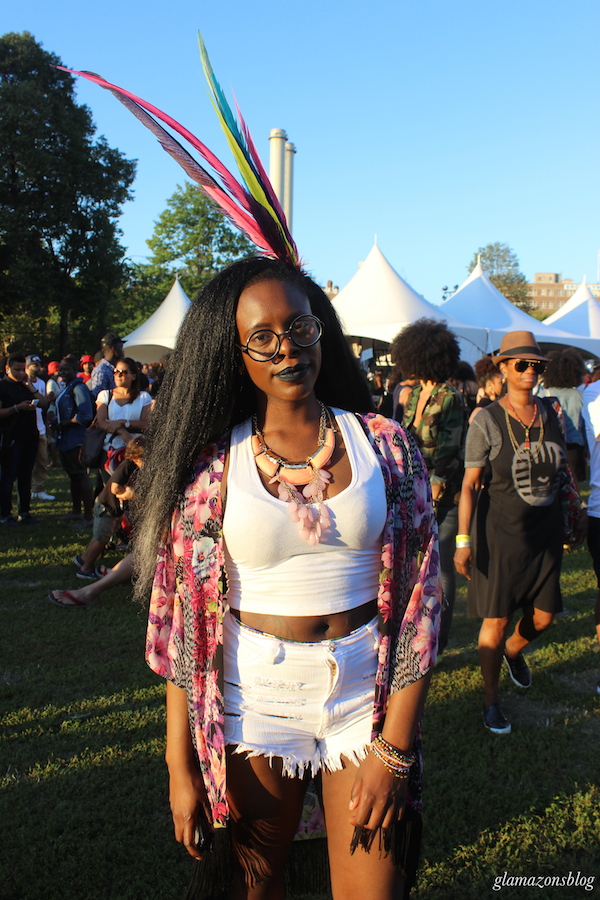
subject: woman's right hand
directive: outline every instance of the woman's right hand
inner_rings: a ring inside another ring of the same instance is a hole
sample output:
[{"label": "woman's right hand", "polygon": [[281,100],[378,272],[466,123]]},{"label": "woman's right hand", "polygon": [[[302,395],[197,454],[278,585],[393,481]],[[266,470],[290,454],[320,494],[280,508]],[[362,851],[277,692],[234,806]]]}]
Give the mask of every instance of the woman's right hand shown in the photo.
[{"label": "woman's right hand", "polygon": [[454,561],[455,567],[458,573],[463,575],[470,581],[471,575],[472,555],[470,547],[456,549],[454,557]]},{"label": "woman's right hand", "polygon": [[190,855],[199,862],[204,854],[197,849],[198,831],[206,837],[212,834],[210,809],[206,792],[201,773],[196,769],[191,770],[187,769],[170,773],[169,790],[169,797],[174,826],[175,838],[178,842],[183,844]]}]

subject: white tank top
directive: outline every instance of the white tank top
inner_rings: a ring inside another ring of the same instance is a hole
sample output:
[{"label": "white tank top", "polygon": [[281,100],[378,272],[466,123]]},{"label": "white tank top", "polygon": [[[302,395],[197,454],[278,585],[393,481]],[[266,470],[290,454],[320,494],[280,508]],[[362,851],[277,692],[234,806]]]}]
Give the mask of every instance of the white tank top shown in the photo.
[{"label": "white tank top", "polygon": [[252,454],[251,441],[251,419],[235,427],[231,436],[226,506],[223,527],[229,605],[235,610],[274,615],[299,616],[333,614],[357,607],[377,597],[381,561],[382,535],[387,513],[385,489],[381,468],[361,424],[353,413],[333,409],[349,458],[352,473],[349,487],[325,502],[331,514],[331,526],[315,547],[300,538],[297,524],[290,520],[286,502],[270,494],[263,485]]}]

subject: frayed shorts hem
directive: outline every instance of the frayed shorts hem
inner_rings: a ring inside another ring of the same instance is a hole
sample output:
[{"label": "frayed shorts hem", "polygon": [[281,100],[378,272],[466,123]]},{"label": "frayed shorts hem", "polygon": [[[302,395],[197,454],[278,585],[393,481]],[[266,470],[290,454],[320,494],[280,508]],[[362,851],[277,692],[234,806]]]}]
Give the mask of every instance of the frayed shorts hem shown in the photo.
[{"label": "frayed shorts hem", "polygon": [[366,756],[371,742],[379,637],[376,618],[343,638],[307,644],[287,641],[248,628],[227,612],[224,621],[225,744],[233,748],[233,753],[267,758],[272,766],[274,760],[281,760],[283,774],[296,779],[322,771],[334,772],[344,768],[344,759],[357,766]]},{"label": "frayed shorts hem", "polygon": [[247,758],[263,757],[268,759],[270,765],[272,768],[274,760],[282,760],[282,773],[284,777],[303,779],[310,772],[311,777],[315,777],[320,771],[329,772],[340,771],[345,768],[342,756],[355,766],[359,766],[369,753],[370,741],[361,747],[341,750],[338,754],[329,754],[324,757],[317,753],[312,759],[307,760],[291,756],[282,756],[273,751],[267,751],[261,748],[241,743],[226,745],[234,747],[233,754],[245,754]]}]

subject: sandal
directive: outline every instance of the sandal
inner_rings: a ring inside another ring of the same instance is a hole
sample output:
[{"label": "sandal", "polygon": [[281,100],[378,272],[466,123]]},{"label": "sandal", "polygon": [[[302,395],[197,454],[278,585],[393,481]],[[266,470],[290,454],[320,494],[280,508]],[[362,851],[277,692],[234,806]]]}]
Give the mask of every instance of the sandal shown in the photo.
[{"label": "sandal", "polygon": [[[52,591],[47,595],[47,599],[51,602],[63,608],[85,608],[88,604],[74,596],[70,591],[66,590],[63,591],[57,590],[56,591]],[[68,602],[65,602],[65,598]]]},{"label": "sandal", "polygon": [[98,579],[105,577],[112,571],[112,568],[105,565],[100,565],[95,568],[95,573]]}]

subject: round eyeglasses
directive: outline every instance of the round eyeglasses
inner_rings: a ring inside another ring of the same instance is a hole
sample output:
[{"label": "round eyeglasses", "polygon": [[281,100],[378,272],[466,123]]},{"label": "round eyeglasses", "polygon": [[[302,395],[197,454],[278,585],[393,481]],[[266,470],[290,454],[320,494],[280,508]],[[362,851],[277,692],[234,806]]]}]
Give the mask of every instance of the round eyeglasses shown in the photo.
[{"label": "round eyeglasses", "polygon": [[319,319],[311,315],[302,315],[295,318],[287,330],[279,334],[269,329],[261,329],[252,333],[244,346],[237,345],[238,349],[249,355],[251,359],[261,362],[271,360],[279,354],[283,339],[287,337],[298,347],[307,348],[316,344],[321,338],[323,331],[323,324]]},{"label": "round eyeglasses", "polygon": [[514,367],[517,372],[524,373],[530,366],[536,374],[539,375],[545,373],[546,365],[545,361],[518,359],[514,361]]}]

